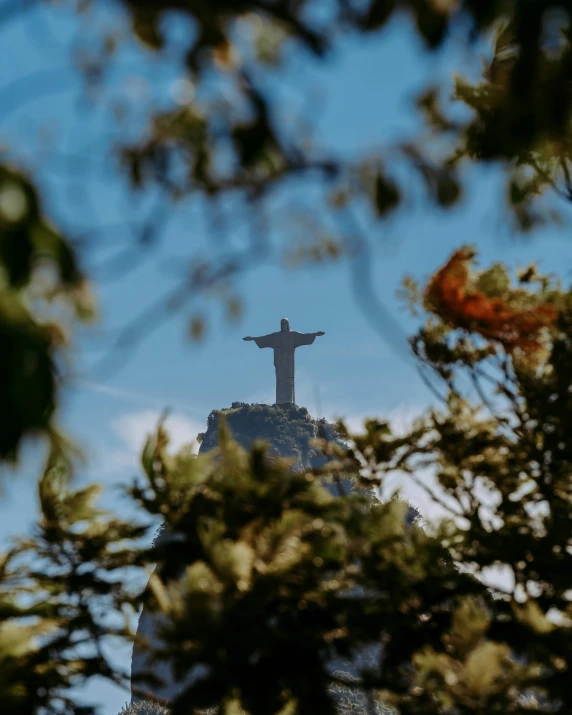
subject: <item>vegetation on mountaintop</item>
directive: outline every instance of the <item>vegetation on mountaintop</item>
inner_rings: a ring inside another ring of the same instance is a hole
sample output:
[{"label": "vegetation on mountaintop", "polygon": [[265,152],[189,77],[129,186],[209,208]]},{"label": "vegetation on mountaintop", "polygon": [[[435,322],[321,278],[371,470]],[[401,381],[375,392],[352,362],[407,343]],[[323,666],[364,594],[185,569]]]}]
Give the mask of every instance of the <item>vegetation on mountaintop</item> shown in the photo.
[{"label": "vegetation on mountaintop", "polygon": [[200,452],[204,453],[216,447],[220,417],[224,415],[229,429],[234,439],[248,450],[256,440],[263,440],[269,444],[269,454],[286,458],[290,457],[295,459],[294,469],[308,469],[322,465],[325,460],[324,456],[312,442],[317,439],[324,438],[344,446],[334,427],[324,419],[313,419],[305,407],[299,407],[293,404],[266,405],[234,402],[229,409],[215,410],[210,413],[207,422],[207,431],[199,436],[201,443]]}]

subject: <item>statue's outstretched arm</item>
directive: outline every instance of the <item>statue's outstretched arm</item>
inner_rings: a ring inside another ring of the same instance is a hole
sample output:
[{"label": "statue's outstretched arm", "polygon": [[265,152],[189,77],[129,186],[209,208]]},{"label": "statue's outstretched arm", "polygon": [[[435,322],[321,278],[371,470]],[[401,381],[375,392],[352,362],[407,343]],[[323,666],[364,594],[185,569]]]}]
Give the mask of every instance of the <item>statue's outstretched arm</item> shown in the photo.
[{"label": "statue's outstretched arm", "polygon": [[242,339],[248,341],[254,341],[259,348],[271,348],[276,347],[275,342],[275,336],[272,334],[266,336],[254,337],[248,336]]}]

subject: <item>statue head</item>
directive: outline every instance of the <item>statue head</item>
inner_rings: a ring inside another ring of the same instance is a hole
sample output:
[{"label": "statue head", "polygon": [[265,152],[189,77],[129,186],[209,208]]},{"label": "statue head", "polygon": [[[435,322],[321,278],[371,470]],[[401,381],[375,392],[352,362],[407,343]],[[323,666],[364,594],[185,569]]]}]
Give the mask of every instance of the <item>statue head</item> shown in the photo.
[{"label": "statue head", "polygon": [[285,318],[281,320],[281,331],[288,331],[290,330],[289,326],[289,322],[287,318],[286,320]]}]

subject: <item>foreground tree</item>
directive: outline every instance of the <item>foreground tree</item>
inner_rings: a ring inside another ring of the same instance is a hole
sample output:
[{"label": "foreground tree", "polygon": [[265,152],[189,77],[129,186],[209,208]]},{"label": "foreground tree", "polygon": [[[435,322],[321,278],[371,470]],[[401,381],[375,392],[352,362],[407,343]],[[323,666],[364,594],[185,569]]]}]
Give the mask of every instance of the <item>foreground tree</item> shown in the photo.
[{"label": "foreground tree", "polygon": [[[394,437],[387,423],[368,420],[363,434],[352,435],[337,425],[352,447],[320,442],[331,458],[321,469],[292,472],[289,461],[268,458],[262,444],[248,453],[232,441],[222,422],[217,451],[195,457],[188,448],[171,456],[163,427],[149,440],[141,457],[146,480],[130,489],[150,527],[159,518],[167,524],[171,537],[150,549],[134,548],[145,530],[96,513],[88,506],[94,489],[68,494],[60,472],[51,469],[41,483],[42,529],[24,545],[29,555],[40,555],[44,568],[27,561],[22,544],[6,563],[22,557],[29,570],[3,568],[3,663],[15,686],[0,691],[0,703],[6,712],[90,712],[74,706],[68,688],[98,674],[126,683],[107,661],[101,644],[111,630],[104,617],[127,604],[158,611],[163,646],[150,657],[172,662],[181,688],[175,701],[154,703],[176,715],[213,708],[264,715],[280,712],[336,712],[355,703],[399,713],[484,713],[569,712],[572,698],[569,688],[571,606],[570,557],[570,417],[572,385],[570,329],[572,294],[530,266],[513,282],[501,264],[480,272],[471,270],[472,250],[459,250],[420,292],[408,281],[410,298],[420,299],[428,321],[411,342],[421,364],[444,389],[442,406],[420,417],[410,434]],[[361,487],[383,486],[385,477],[398,471],[427,491],[448,515],[408,528],[405,523],[407,504],[396,499],[374,503],[366,491],[336,495],[323,484],[352,473]],[[127,568],[137,570],[153,562],[159,563],[146,591],[137,597],[125,587]],[[503,584],[491,583],[490,567],[503,567],[508,575]],[[23,629],[37,640],[25,647],[10,635]],[[151,666],[144,680],[150,683],[159,670]],[[133,683],[137,699],[150,696]],[[128,635],[124,627],[112,631],[117,638]]]},{"label": "foreground tree", "polygon": [[16,461],[23,436],[38,435],[48,437],[53,451],[62,451],[66,442],[58,431],[55,415],[58,403],[58,383],[66,374],[65,360],[70,339],[77,324],[95,318],[95,308],[89,285],[75,253],[66,237],[49,222],[43,204],[29,178],[14,168],[0,165],[0,369],[3,377],[0,386],[0,460]]},{"label": "foreground tree", "polygon": [[[23,437],[37,433],[51,438],[50,465],[39,487],[42,516],[36,532],[5,555],[0,570],[2,688],[0,710],[9,713],[88,713],[74,703],[71,688],[101,674],[126,685],[126,674],[114,671],[101,644],[110,637],[127,638],[128,628],[111,626],[105,617],[145,601],[163,611],[168,658],[175,660],[183,689],[172,713],[217,706],[259,713],[336,709],[332,688],[341,687],[406,713],[521,713],[534,708],[570,713],[570,497],[571,293],[529,267],[513,285],[503,266],[472,274],[470,249],[457,252],[421,292],[409,281],[409,296],[431,316],[410,345],[442,406],[423,416],[410,434],[396,438],[385,423],[369,421],[363,435],[344,435],[354,444],[348,453],[334,450],[342,475],[353,471],[364,487],[382,486],[385,476],[398,470],[430,493],[451,518],[406,531],[401,503],[373,504],[362,495],[332,497],[315,471],[292,475],[287,464],[266,461],[262,447],[248,455],[224,437],[219,459],[168,454],[162,429],[147,445],[142,459],[147,483],[132,490],[146,520],[140,527],[97,512],[91,505],[96,489],[70,491],[56,459],[65,449],[57,428],[58,384],[65,375],[65,344],[71,327],[94,314],[74,230],[54,229],[35,185],[34,171],[22,172],[18,147],[12,147],[0,165],[0,356],[2,366],[0,458],[16,460]],[[553,198],[570,201],[570,17],[567,2],[331,2],[318,18],[306,2],[243,3],[117,2],[135,37],[159,57],[169,57],[171,43],[162,23],[174,9],[193,23],[180,69],[182,93],[172,105],[152,106],[138,136],[124,135],[114,149],[134,190],[159,189],[164,208],[183,198],[201,195],[216,216],[223,199],[247,210],[249,218],[280,218],[267,205],[291,178],[315,181],[336,228],[318,226],[306,243],[286,244],[285,257],[320,260],[366,249],[358,205],[372,226],[397,211],[419,179],[435,205],[450,208],[462,195],[461,162],[499,162],[506,175],[506,203],[523,231],[554,217]],[[273,105],[262,78],[284,69],[299,50],[326,58],[343,33],[376,34],[398,10],[407,10],[432,52],[444,47],[450,35],[486,42],[497,32],[481,83],[459,79],[454,93],[472,112],[452,119],[441,87],[427,87],[418,103],[430,137],[371,149],[367,158],[334,156]],[[181,309],[195,292],[215,286],[234,315],[238,307],[225,282],[250,265],[266,246],[255,240],[249,248],[197,266],[165,303],[164,310]],[[99,79],[123,45],[105,32],[101,42],[82,44],[89,79]],[[341,677],[331,664],[382,644],[384,656],[354,679]],[[164,519],[177,540],[169,548],[139,549],[136,543],[152,522],[151,517]],[[137,597],[124,586],[126,569],[135,571],[159,561],[150,596]],[[506,568],[510,586],[489,592],[463,570],[485,579],[491,566]],[[149,244],[159,211],[153,224],[142,225],[135,248]],[[23,4],[7,2],[0,11],[6,22]],[[68,3],[82,13],[97,13],[95,2]],[[199,337],[203,324],[195,318],[191,332]],[[201,678],[184,682],[195,665]],[[537,702],[523,696],[532,687]]]},{"label": "foreground tree", "polygon": [[[185,494],[175,515],[164,503],[165,497],[141,498],[146,507],[163,513],[181,541],[164,549],[155,590],[167,619],[164,634],[179,668],[183,691],[171,710],[177,715],[195,707],[236,706],[253,713],[336,709],[329,688],[341,678],[328,665],[338,657],[352,660],[364,647],[382,644],[381,658],[362,670],[357,684],[347,677],[344,688],[366,692],[402,713],[523,713],[535,710],[566,713],[571,705],[567,674],[570,663],[570,468],[569,429],[572,382],[570,347],[571,294],[530,267],[513,283],[501,264],[476,274],[469,269],[473,253],[468,248],[455,254],[419,294],[429,321],[411,341],[416,355],[444,387],[442,407],[422,416],[411,433],[396,439],[387,424],[370,421],[363,435],[344,435],[354,443],[349,453],[334,447],[340,461],[328,470],[360,469],[362,484],[382,484],[385,476],[398,470],[428,491],[451,516],[408,531],[404,525],[402,507],[396,502],[368,506],[359,495],[333,498],[311,477],[302,475],[258,480],[261,453],[249,457],[224,439],[214,489],[209,479]],[[149,482],[182,485],[181,462],[171,463],[154,446],[148,469]],[[485,581],[492,566],[508,569],[508,585],[484,587],[466,571]],[[182,683],[191,666],[201,664],[194,682]],[[183,578],[171,579],[184,562],[187,566]],[[465,391],[471,385],[478,401]]]}]

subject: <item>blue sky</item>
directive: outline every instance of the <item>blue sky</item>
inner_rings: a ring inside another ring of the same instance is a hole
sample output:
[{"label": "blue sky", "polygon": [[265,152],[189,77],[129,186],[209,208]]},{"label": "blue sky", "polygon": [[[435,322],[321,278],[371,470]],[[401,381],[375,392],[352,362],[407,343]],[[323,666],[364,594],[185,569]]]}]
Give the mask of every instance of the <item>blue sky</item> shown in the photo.
[{"label": "blue sky", "polygon": [[[108,488],[107,502],[124,509],[113,497],[113,488],[137,474],[136,453],[164,407],[173,408],[170,422],[175,444],[181,444],[201,432],[210,410],[229,406],[234,401],[273,402],[274,372],[271,353],[241,340],[244,335],[261,335],[279,329],[280,318],[288,316],[292,328],[304,332],[325,331],[325,336],[297,352],[297,401],[315,414],[347,417],[353,425],[366,416],[390,417],[403,424],[428,404],[431,396],[418,377],[412,363],[384,339],[355,300],[348,264],[292,270],[261,264],[236,284],[246,308],[241,321],[232,325],[213,303],[208,310],[209,321],[207,337],[200,345],[189,342],[184,317],[174,318],[153,331],[113,375],[104,377],[92,369],[109,345],[108,336],[165,291],[171,270],[209,246],[200,206],[193,204],[178,209],[170,218],[162,250],[125,276],[97,284],[102,320],[92,331],[83,331],[76,347],[77,380],[66,392],[60,421],[89,458],[77,479],[103,481]],[[112,224],[134,209],[131,199],[105,168],[100,148],[116,129],[105,112],[82,108],[80,85],[69,70],[69,41],[77,29],[63,11],[33,12],[2,30],[2,56],[11,60],[0,64],[0,142],[14,147],[16,155],[39,166],[48,206],[55,218],[72,227],[101,223]],[[413,132],[416,126],[409,111],[415,91],[427,80],[450,75],[467,58],[454,46],[437,63],[422,52],[404,22],[396,22],[375,42],[347,41],[327,67],[319,69],[302,57],[291,70],[290,81],[303,76],[307,86],[317,88],[321,97],[320,140],[338,151],[367,152],[367,148]],[[398,319],[405,335],[418,325],[400,306],[394,297],[404,273],[426,278],[463,242],[479,246],[482,265],[500,259],[514,266],[539,259],[542,268],[568,278],[572,247],[564,231],[544,230],[531,240],[512,236],[499,225],[499,177],[493,170],[478,170],[472,176],[469,194],[458,208],[446,214],[420,205],[378,231],[370,268],[378,298]],[[18,470],[4,475],[0,512],[0,539],[20,532],[35,516],[35,482],[39,461],[39,449],[31,444]],[[135,51],[113,81],[117,87],[134,74],[142,74],[151,86],[167,93],[174,77],[172,69],[148,62]],[[38,129],[54,134],[56,150],[62,154],[82,152],[81,167],[52,159],[43,160],[38,153]],[[104,714],[115,715],[127,697],[117,689],[105,685],[89,692],[101,701]],[[152,197],[145,197],[135,210],[143,215],[153,209]],[[409,491],[407,495],[424,509],[423,497]]]}]

